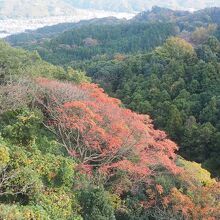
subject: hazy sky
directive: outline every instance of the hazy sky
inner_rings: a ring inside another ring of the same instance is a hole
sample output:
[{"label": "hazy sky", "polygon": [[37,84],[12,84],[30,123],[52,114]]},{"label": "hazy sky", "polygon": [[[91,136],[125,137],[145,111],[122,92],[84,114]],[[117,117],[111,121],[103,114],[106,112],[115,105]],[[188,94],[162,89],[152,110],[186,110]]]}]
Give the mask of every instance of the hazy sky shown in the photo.
[{"label": "hazy sky", "polygon": [[174,9],[181,9],[185,10],[192,9],[196,9],[194,10],[201,9],[207,7],[219,6],[220,8],[220,0],[64,0],[70,2],[75,6],[85,8],[105,9],[105,10],[126,11],[126,12],[133,11],[141,11],[145,9],[148,9],[155,5],[166,7]]}]

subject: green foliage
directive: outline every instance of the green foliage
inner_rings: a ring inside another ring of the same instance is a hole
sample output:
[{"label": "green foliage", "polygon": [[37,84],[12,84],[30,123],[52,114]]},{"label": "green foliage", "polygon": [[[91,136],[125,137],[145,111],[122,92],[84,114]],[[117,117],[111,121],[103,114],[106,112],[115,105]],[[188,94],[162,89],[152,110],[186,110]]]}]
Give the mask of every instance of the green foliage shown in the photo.
[{"label": "green foliage", "polygon": [[[92,220],[106,220],[169,219],[182,219],[181,210],[174,212],[162,202],[169,197],[174,187],[187,202],[193,197],[197,199],[195,186],[201,190],[205,187],[216,184],[209,173],[199,164],[178,159],[177,163],[185,172],[176,175],[157,168],[148,186],[148,175],[144,176],[145,181],[136,183],[130,176],[125,176],[125,172],[118,172],[117,178],[110,177],[109,181],[101,187],[99,176],[87,175],[77,171],[76,159],[74,155],[69,156],[53,134],[53,130],[46,129],[43,124],[49,113],[42,107],[42,112],[34,108],[35,98],[34,94],[28,94],[29,98],[24,105],[19,105],[21,99],[16,99],[17,92],[7,90],[7,85],[19,84],[23,76],[37,77],[42,76],[71,81],[77,84],[90,82],[90,78],[83,71],[57,67],[42,61],[38,53],[51,62],[68,66],[70,64],[85,70],[96,82],[101,84],[110,95],[120,98],[126,106],[138,112],[151,115],[154,120],[156,127],[165,129],[180,147],[180,152],[184,157],[201,163],[212,171],[214,175],[219,176],[220,168],[220,117],[220,91],[219,87],[220,79],[219,75],[220,43],[215,37],[209,37],[205,32],[205,39],[197,33],[198,40],[202,37],[203,44],[196,48],[180,38],[172,37],[167,40],[164,45],[147,54],[138,54],[150,50],[164,42],[167,37],[177,33],[176,24],[162,23],[147,23],[133,22],[125,24],[109,25],[91,25],[65,32],[57,37],[38,45],[28,45],[30,49],[39,50],[29,53],[21,49],[13,49],[1,41],[0,50],[0,109],[0,219],[19,220],[23,219]],[[119,184],[123,194],[112,194]],[[188,30],[194,30],[194,24],[188,26],[184,23],[179,25],[187,26]],[[132,154],[129,159],[134,162],[140,159]],[[12,102],[7,105],[4,101],[13,96]],[[212,195],[209,200],[219,200]],[[207,201],[202,198],[203,205]]]},{"label": "green foliage", "polygon": [[31,112],[28,110],[20,110],[13,112],[8,112],[1,116],[2,123],[4,128],[3,128],[1,132],[3,137],[7,139],[10,139],[10,141],[16,144],[20,144],[27,145],[33,142],[34,141],[36,132],[40,125],[42,121],[42,117],[39,112]]},{"label": "green foliage", "polygon": [[77,71],[78,70],[73,70],[73,69],[69,67],[67,70],[67,77],[66,77],[68,81],[70,81],[74,82],[78,84],[91,82],[91,80],[87,75],[86,77],[86,73],[79,70]]},{"label": "green foliage", "polygon": [[1,204],[0,207],[0,217],[1,219],[14,220],[30,220],[34,219],[39,220],[49,220],[51,219],[47,214],[45,210],[41,207],[33,206],[27,206],[21,207],[18,205],[5,205]]},{"label": "green foliage", "polygon": [[54,219],[61,220],[67,219],[71,220],[72,219],[76,219],[77,215],[78,207],[77,202],[71,192],[72,191],[68,192],[67,191],[61,188],[59,189],[54,188],[50,189],[46,189],[42,192],[37,195],[36,198],[35,203],[40,204],[40,205],[46,212],[50,218],[50,219]]},{"label": "green foliage", "polygon": [[82,209],[81,212],[84,219],[93,220],[115,220],[113,202],[111,201],[111,197],[109,193],[107,193],[104,189],[100,188],[88,188],[90,189],[85,189],[79,192],[77,196],[81,205]]},{"label": "green foliage", "polygon": [[71,158],[61,156],[65,154],[60,150],[59,144],[53,139],[53,135],[49,132],[41,125],[42,121],[42,115],[37,111],[31,111],[27,109],[21,109],[15,111],[5,112],[1,117],[0,128],[3,138],[0,139],[0,201],[0,218],[13,220],[28,219],[57,219],[61,220],[66,219],[71,219],[82,220],[79,214],[80,207],[72,189],[74,184],[75,168],[75,162]]},{"label": "green foliage", "polygon": [[83,25],[78,28],[76,28],[69,30],[50,40],[39,44],[32,44],[24,46],[26,49],[33,50],[37,50],[44,60],[50,61],[51,63],[68,66],[72,62],[79,62],[94,59],[103,55],[112,56],[118,53],[135,53],[139,51],[148,51],[163,43],[166,38],[176,34],[176,29],[175,25],[168,23],[153,23],[151,24],[135,22],[110,25],[100,25],[96,24],[88,25]]},{"label": "green foliage", "polygon": [[187,42],[179,38],[172,37],[162,46],[155,49],[152,53],[148,54],[128,56],[125,60],[119,61],[116,60],[92,62],[86,66],[88,75],[103,87],[111,95],[121,99],[125,106],[130,108],[138,112],[150,114],[154,120],[155,125],[159,128],[166,130],[169,134],[179,145],[181,155],[188,159],[201,163],[212,171],[213,175],[219,175],[219,165],[218,160],[219,144],[218,139],[220,130],[219,106],[220,108],[220,91],[219,87],[220,79],[219,70],[220,64],[219,60],[220,54],[220,43],[215,37],[211,37],[203,44],[199,46],[196,50]]},{"label": "green foliage", "polygon": [[[0,43],[0,84],[4,84],[9,81],[12,81],[20,76],[35,77],[45,76],[49,78],[66,79],[68,78],[68,75],[65,70],[61,67],[55,66],[46,62],[41,59],[37,51],[35,50],[32,52],[28,52],[22,49],[16,49],[9,46],[8,44],[1,40]],[[87,79],[83,74],[84,73],[80,73],[79,76],[84,77],[84,80]]]}]

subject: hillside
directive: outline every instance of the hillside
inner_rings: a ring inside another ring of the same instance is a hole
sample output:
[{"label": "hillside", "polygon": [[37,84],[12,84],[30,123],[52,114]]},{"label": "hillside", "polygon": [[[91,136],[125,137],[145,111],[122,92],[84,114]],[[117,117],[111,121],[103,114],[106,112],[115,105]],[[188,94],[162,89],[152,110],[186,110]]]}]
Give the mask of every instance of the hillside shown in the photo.
[{"label": "hillside", "polygon": [[184,11],[178,10],[174,10],[158,7],[157,6],[152,8],[152,10],[140,13],[132,19],[133,21],[146,22],[172,22],[176,23],[179,27],[181,31],[193,31],[197,27],[207,26],[209,24],[220,24],[220,9],[219,7],[207,8],[193,12]]},{"label": "hillside", "polygon": [[96,18],[88,20],[83,20],[78,22],[72,23],[62,23],[60,24],[43,27],[35,30],[28,30],[24,33],[17,34],[6,37],[6,40],[11,43],[11,45],[19,46],[23,46],[25,44],[40,42],[46,39],[49,39],[62,33],[66,31],[81,27],[95,24],[96,25],[110,25],[124,23],[126,22],[126,19],[118,19],[114,17],[107,17],[103,18]]},{"label": "hillside", "polygon": [[178,34],[178,29],[175,24],[169,23],[144,23],[133,21],[119,20],[111,18],[105,18],[103,19],[99,19],[81,22],[69,28],[62,33],[48,36],[46,32],[50,29],[55,30],[64,27],[63,31],[67,25],[54,26],[42,29],[44,33],[38,38],[41,29],[30,34],[26,33],[18,35],[13,35],[7,38],[6,40],[15,46],[19,46],[31,50],[37,50],[44,59],[55,64],[67,64],[71,61],[81,60],[89,60],[102,55],[113,56],[118,53],[128,53],[142,51],[148,51],[161,44],[170,36]]},{"label": "hillside", "polygon": [[108,219],[117,220],[130,219],[192,219],[209,218],[216,219],[220,216],[219,185],[215,180],[210,178],[210,174],[198,164],[186,161],[176,155],[177,147],[175,143],[168,139],[166,134],[162,131],[155,129],[148,115],[140,115],[122,107],[120,101],[106,95],[101,88],[89,82],[89,78],[82,73],[69,68],[65,70],[42,61],[38,54],[12,48],[1,41],[0,50],[1,81],[0,86],[0,153],[0,218],[13,220],[50,219],[64,220],[69,219],[83,220]]},{"label": "hillside", "polygon": [[[219,115],[219,56],[219,8],[209,8],[192,13],[155,7],[150,11],[141,13],[131,20],[120,24],[100,25],[95,24],[80,26],[56,35],[45,41],[41,39],[37,42],[24,42],[18,37],[17,44],[31,50],[37,50],[42,58],[52,63],[66,67],[71,66],[76,69],[84,70],[94,81],[102,86],[107,93],[122,100],[125,106],[137,112],[150,114],[154,120],[157,127],[166,131],[172,139],[176,141],[180,147],[180,154],[186,158],[201,163],[216,176],[220,176],[220,168],[218,155]],[[16,35],[8,39],[16,44]],[[169,39],[172,36],[178,37]]]},{"label": "hillside", "polygon": [[142,51],[148,51],[161,44],[168,37],[176,34],[176,29],[174,25],[168,23],[162,24],[145,24],[134,23],[130,24],[108,25],[100,25],[84,26],[79,29],[75,29],[65,32],[57,37],[38,45],[39,44],[30,44],[24,47],[33,50],[37,50],[43,58],[55,64],[68,64],[72,61],[80,61],[89,60],[103,55],[109,56],[113,56],[118,53],[126,54],[127,53]]},{"label": "hillside", "polygon": [[[111,17],[45,27],[37,30],[11,36],[6,39],[13,47],[4,41],[0,41],[0,220],[220,220],[220,35],[220,7],[208,8],[192,12],[157,7],[140,13],[131,20],[119,19]],[[111,5],[112,9],[120,3],[123,10],[130,10],[133,1],[118,1]],[[77,1],[84,7],[93,7],[93,1]],[[190,1],[167,1],[163,4],[188,4]],[[104,7],[104,2],[97,0],[95,7]],[[65,0],[65,4],[74,4],[73,0]],[[206,1],[200,1],[199,7]]]},{"label": "hillside", "polygon": [[178,38],[170,38],[163,46],[156,49],[151,54],[137,55],[130,56],[123,60],[100,61],[91,63],[86,69],[88,74],[110,94],[121,99],[124,104],[131,109],[141,113],[146,113],[151,115],[157,127],[166,130],[172,139],[176,141],[180,147],[180,154],[186,158],[192,160],[202,163],[205,167],[210,169],[214,175],[220,176],[219,153],[218,148],[219,144],[218,139],[220,133],[219,102],[220,91],[219,87],[220,79],[219,69],[220,61],[220,43],[216,38],[210,37],[207,42],[199,46],[196,50],[188,43]]},{"label": "hillside", "polygon": [[[111,28],[111,27],[104,27],[110,24],[116,27],[112,28],[120,30],[124,27],[124,29],[128,28],[132,29],[132,25],[135,28],[138,24],[136,23],[143,23],[138,25],[143,29],[144,27],[145,29],[146,36],[149,29],[152,28],[154,29],[153,24],[156,28],[156,23],[161,26],[161,30],[153,30],[158,32],[161,36],[161,41],[164,36],[164,28],[162,27],[164,24],[164,27],[169,23],[176,27],[174,32],[171,31],[170,34],[180,34],[184,38],[188,40],[192,40],[191,33],[198,29],[212,25],[220,25],[220,8],[209,8],[197,11],[193,13],[185,11],[177,11],[169,9],[158,7],[153,7],[152,10],[143,12],[140,13],[133,18],[127,21],[124,19],[116,19],[112,17],[106,18],[87,20],[89,21],[82,21],[78,23],[62,24],[57,25],[43,28],[35,31],[28,31],[28,33],[24,33],[10,36],[5,39],[10,43],[15,46],[20,46],[29,49],[33,46],[48,47],[48,43],[44,44],[45,37],[53,43],[65,45],[68,47],[71,47],[72,42],[67,41],[66,38],[70,38],[70,36],[74,34],[76,27],[79,32],[79,36],[78,38],[82,37],[82,32],[85,31],[86,27],[80,28],[82,25],[87,27],[87,38],[89,38],[93,35],[92,30],[98,27],[95,26],[102,25],[99,28],[99,32],[101,32],[103,36],[105,36],[104,31]],[[143,41],[143,36],[138,33],[131,33],[136,34],[138,38],[138,42]],[[128,38],[128,36],[122,36],[127,34],[125,30],[121,30],[120,37],[124,38],[124,37]],[[154,47],[154,43],[152,43],[152,48]],[[142,48],[147,46],[141,45]],[[120,47],[119,50],[114,52],[120,52]],[[123,25],[117,25],[122,23]],[[149,39],[150,44],[151,39]],[[94,37],[96,37],[97,33]],[[140,48],[136,48],[139,50]]]}]

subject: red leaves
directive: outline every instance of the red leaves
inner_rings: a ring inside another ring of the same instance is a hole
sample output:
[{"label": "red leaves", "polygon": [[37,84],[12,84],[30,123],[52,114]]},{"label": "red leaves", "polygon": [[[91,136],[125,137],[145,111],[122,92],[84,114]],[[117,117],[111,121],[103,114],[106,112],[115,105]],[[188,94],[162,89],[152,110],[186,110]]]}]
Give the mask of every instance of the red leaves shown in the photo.
[{"label": "red leaves", "polygon": [[[182,215],[184,219],[219,219],[220,215],[220,205],[219,201],[220,191],[220,187],[219,183],[213,183],[212,185],[208,186],[200,186],[196,185],[192,186],[188,185],[187,189],[188,193],[184,194],[182,190],[178,190],[177,188],[173,188],[168,196],[165,196],[162,200],[162,205],[167,208],[171,208],[173,211],[173,213],[178,213]],[[156,188],[158,192],[158,185]],[[187,182],[187,178],[186,176],[186,180]]]},{"label": "red leaves", "polygon": [[106,174],[112,174],[118,170],[124,170],[131,178],[141,179],[152,173],[155,167],[160,166],[165,168],[173,172],[178,172],[174,162],[176,146],[174,143],[167,139],[165,133],[154,129],[149,116],[137,114],[129,110],[120,107],[121,102],[116,99],[108,97],[96,84],[90,84],[76,85],[68,83],[61,83],[56,81],[44,79],[39,79],[38,83],[47,93],[47,100],[44,105],[47,109],[54,123],[51,123],[55,131],[61,142],[68,151],[70,155],[78,158],[83,166],[87,166]]},{"label": "red leaves", "polygon": [[[110,181],[113,193],[121,194],[125,191],[130,191],[135,192],[140,185],[145,185],[149,188],[146,191],[146,200],[142,202],[142,206],[147,209],[156,206],[161,207],[165,210],[171,210],[175,213],[180,213],[186,219],[200,219],[204,216],[208,217],[213,216],[213,219],[218,219],[220,212],[220,208],[218,203],[220,191],[215,186],[207,187],[193,187],[189,184],[189,195],[184,193],[179,189],[173,188],[170,193],[165,192],[162,186],[154,183],[154,177],[159,170],[167,171],[174,174],[179,174],[180,168],[175,165],[175,160],[177,147],[175,143],[168,139],[165,132],[154,129],[149,116],[137,114],[129,110],[120,107],[120,101],[111,98],[104,94],[102,89],[93,84],[85,84],[79,86],[67,83],[67,84],[54,81],[47,82],[40,86],[48,91],[47,96],[47,100],[45,105],[51,118],[48,118],[50,124],[60,140],[71,156],[79,160],[78,169],[94,177],[94,173],[98,174],[98,178],[100,177]],[[190,178],[186,174],[186,180]],[[185,173],[177,176],[179,177]]]}]

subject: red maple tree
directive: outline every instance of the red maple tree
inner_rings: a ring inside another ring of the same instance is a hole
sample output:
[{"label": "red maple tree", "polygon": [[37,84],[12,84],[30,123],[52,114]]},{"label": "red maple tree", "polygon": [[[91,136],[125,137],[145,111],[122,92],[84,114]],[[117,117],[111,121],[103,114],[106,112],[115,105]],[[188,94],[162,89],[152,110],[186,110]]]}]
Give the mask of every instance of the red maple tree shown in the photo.
[{"label": "red maple tree", "polygon": [[154,170],[158,167],[162,167],[170,171],[175,173],[179,171],[175,164],[175,153],[177,146],[173,142],[169,140],[164,132],[154,129],[152,122],[148,115],[140,115],[122,107],[120,101],[108,96],[96,84],[86,84],[78,85],[50,80],[43,78],[39,78],[37,82],[43,92],[38,96],[38,101],[44,108],[48,115],[48,119],[46,124],[57,136],[70,155],[77,158],[81,167],[85,166],[87,170],[89,168],[103,174],[113,175],[115,171],[119,170],[127,172],[131,176],[138,178],[144,178],[149,175],[153,175]]}]

